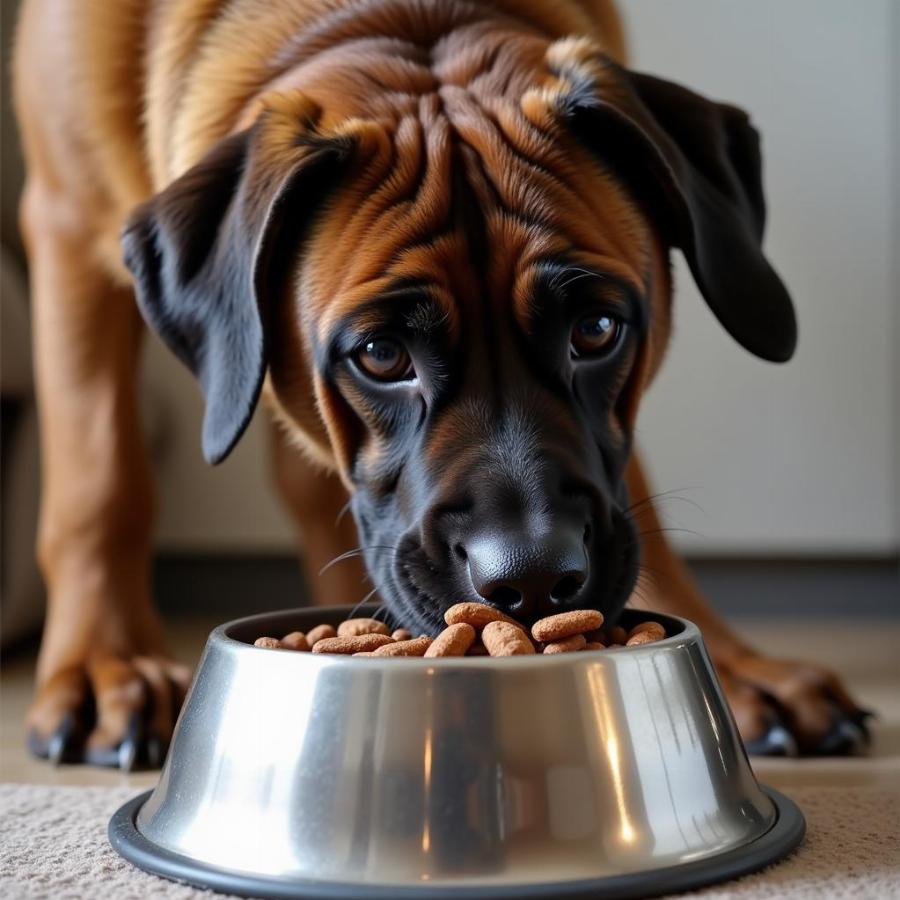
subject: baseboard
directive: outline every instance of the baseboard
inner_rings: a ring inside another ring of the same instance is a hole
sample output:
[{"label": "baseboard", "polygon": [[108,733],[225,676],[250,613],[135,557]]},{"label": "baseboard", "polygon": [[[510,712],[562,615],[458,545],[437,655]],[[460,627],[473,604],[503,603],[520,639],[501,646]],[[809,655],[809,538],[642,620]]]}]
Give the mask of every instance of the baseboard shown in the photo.
[{"label": "baseboard", "polygon": [[[722,613],[731,616],[757,616],[788,618],[796,616],[890,618],[900,616],[900,559],[892,557],[868,559],[799,559],[695,558],[688,561],[703,589]],[[163,611],[171,613],[210,613],[224,618],[297,605],[306,605],[309,596],[295,558],[288,556],[165,555],[158,557],[154,569],[155,595]],[[359,598],[341,598],[340,603],[362,598],[366,588],[362,584]]]}]

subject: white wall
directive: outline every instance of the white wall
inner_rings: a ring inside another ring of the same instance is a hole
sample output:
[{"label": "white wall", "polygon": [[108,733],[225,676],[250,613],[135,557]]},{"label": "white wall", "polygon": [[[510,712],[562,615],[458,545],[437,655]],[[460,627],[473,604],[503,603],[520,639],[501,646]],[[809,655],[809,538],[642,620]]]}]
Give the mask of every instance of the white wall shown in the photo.
[{"label": "white wall", "polygon": [[[664,502],[667,524],[688,529],[673,535],[686,549],[703,554],[861,554],[890,552],[898,547],[897,499],[900,494],[896,408],[900,394],[893,357],[900,338],[892,312],[899,292],[893,251],[898,247],[897,216],[892,219],[891,170],[900,149],[892,121],[891,49],[900,46],[891,0],[678,0],[623,0],[635,66],[748,108],[763,133],[770,216],[766,248],[794,294],[801,323],[797,358],[783,368],[754,360],[729,339],[705,308],[680,260],[677,269],[676,336],[660,380],[647,398],[639,424],[639,440],[647,449],[657,489],[685,497]],[[258,421],[230,460],[218,469],[207,469],[199,453],[200,399],[191,381],[156,345],[150,349],[150,380],[164,393],[171,418],[161,480],[160,544],[170,549],[273,550],[290,548],[290,527],[265,483],[265,432]]]},{"label": "white wall", "polygon": [[792,290],[799,314],[800,342],[796,359],[783,368],[758,362],[732,344],[708,314],[683,265],[679,265],[675,340],[661,382],[648,398],[640,424],[659,490],[681,488],[706,511],[702,514],[683,503],[668,504],[671,519],[701,533],[683,536],[682,544],[700,552],[846,553],[887,551],[897,546],[896,489],[898,450],[893,424],[898,398],[892,312],[898,293],[892,270],[892,252],[898,244],[891,208],[891,177],[898,150],[892,134],[891,21],[891,0],[753,0],[681,0],[677,3],[631,0],[625,3],[635,67],[667,75],[710,96],[734,102],[750,110],[763,135],[769,208],[768,253]]}]

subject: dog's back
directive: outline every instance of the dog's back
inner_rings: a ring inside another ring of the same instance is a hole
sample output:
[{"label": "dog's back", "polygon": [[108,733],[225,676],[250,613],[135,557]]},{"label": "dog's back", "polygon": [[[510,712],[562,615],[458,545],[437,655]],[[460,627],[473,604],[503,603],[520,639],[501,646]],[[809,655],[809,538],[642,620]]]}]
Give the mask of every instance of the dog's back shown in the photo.
[{"label": "dog's back", "polygon": [[487,4],[458,0],[436,3],[399,0],[336,4],[327,0],[308,0],[304,3],[251,0],[225,3],[220,0],[115,0],[26,0],[20,22],[14,63],[16,103],[28,165],[78,198],[82,209],[91,211],[100,254],[108,269],[127,282],[117,238],[122,223],[131,208],[191,167],[218,139],[250,122],[259,110],[254,101],[265,90],[303,86],[304,79],[331,80],[336,107],[348,115],[365,112],[365,90],[355,95],[342,81],[366,54],[402,55],[406,46],[415,46],[425,52],[465,23],[486,18],[506,19],[551,38],[571,34],[586,34],[603,43],[614,58],[623,56],[622,30],[613,4],[607,0],[550,4],[535,0],[508,0]]}]

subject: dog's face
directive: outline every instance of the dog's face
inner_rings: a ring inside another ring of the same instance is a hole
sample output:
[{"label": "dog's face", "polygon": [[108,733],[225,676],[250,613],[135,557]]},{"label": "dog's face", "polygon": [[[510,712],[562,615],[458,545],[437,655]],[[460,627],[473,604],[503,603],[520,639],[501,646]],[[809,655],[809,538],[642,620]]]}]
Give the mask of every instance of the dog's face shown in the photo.
[{"label": "dog's face", "polygon": [[[352,504],[368,566],[384,600],[400,620],[425,630],[438,629],[445,608],[463,600],[484,600],[526,621],[569,607],[591,606],[611,615],[626,602],[636,579],[638,547],[623,480],[639,396],[659,365],[669,332],[668,247],[682,246],[711,307],[736,338],[759,354],[783,359],[793,346],[793,320],[787,295],[759,252],[762,208],[753,134],[735,111],[614,67],[582,42],[562,42],[548,51],[543,82],[500,99],[452,85],[381,108],[376,119],[331,124],[306,98],[282,98],[252,135],[236,135],[139,213],[125,240],[147,317],[197,373],[208,396],[204,447],[214,460],[225,455],[246,424],[267,369],[275,411],[311,451],[335,464],[353,491]],[[216,240],[183,233],[186,202],[216,223]],[[317,210],[301,229],[290,226],[290,211],[300,199]],[[662,93],[664,127],[646,104]]]},{"label": "dog's face", "polygon": [[279,405],[295,423],[296,400],[308,391],[306,377],[297,382],[293,360],[307,357],[340,464],[354,488],[352,505],[369,569],[383,599],[403,621],[424,629],[438,627],[444,609],[455,602],[484,599],[525,620],[571,606],[597,606],[607,613],[625,603],[636,574],[637,541],[626,512],[623,475],[638,396],[648,374],[651,321],[658,348],[665,341],[667,285],[665,254],[646,218],[617,181],[605,175],[575,139],[536,140],[540,132],[521,112],[502,129],[462,91],[444,93],[440,110],[420,103],[380,136],[379,151],[347,192],[336,191],[310,233],[277,329],[295,341],[273,346],[269,369]]}]

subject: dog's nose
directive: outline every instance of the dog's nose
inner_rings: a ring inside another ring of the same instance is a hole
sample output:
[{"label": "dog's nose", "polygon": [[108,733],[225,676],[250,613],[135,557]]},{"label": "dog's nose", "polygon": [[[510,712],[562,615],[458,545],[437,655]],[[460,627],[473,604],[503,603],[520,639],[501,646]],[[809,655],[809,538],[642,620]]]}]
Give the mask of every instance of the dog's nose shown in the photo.
[{"label": "dog's nose", "polygon": [[559,529],[538,539],[505,534],[496,534],[475,537],[463,547],[472,584],[480,596],[505,612],[522,619],[559,611],[558,607],[572,602],[588,578],[589,566],[583,530]]}]

